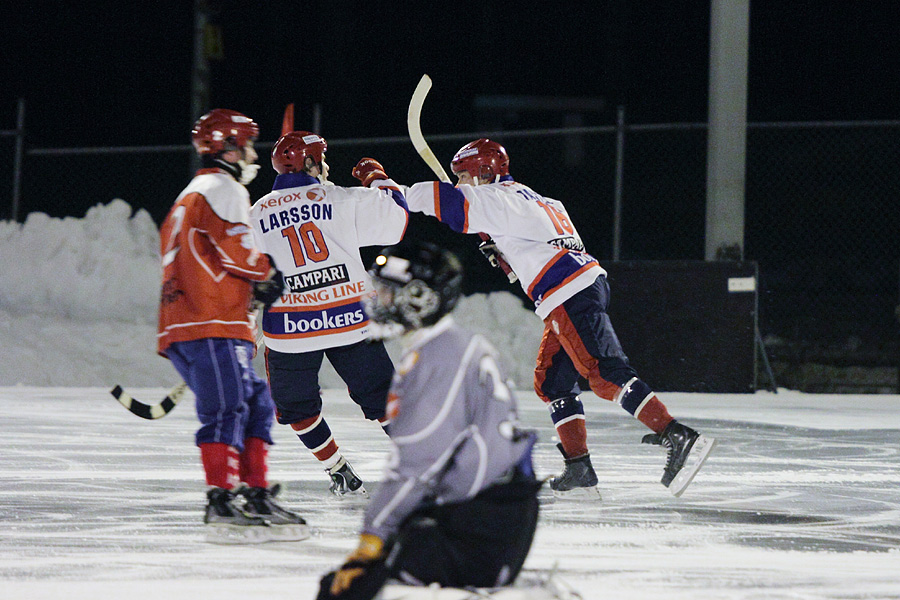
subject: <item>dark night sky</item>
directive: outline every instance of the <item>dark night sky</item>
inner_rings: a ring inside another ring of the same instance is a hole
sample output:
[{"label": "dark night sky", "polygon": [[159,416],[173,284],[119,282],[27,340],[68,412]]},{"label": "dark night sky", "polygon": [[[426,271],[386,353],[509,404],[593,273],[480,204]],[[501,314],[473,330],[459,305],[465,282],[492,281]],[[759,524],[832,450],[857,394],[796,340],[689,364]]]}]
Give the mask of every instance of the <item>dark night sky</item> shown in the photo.
[{"label": "dark night sky", "polygon": [[[608,1],[562,3],[521,3],[514,13],[503,3],[427,3],[293,2],[219,2],[226,60],[214,63],[210,104],[243,111],[261,123],[263,141],[275,141],[285,103],[297,103],[297,127],[309,126],[314,103],[323,106],[322,134],[330,138],[404,135],[408,97],[422,73],[428,72],[436,82],[423,118],[423,130],[432,134],[474,131],[482,124],[472,117],[471,104],[476,95],[512,94],[603,98],[610,109],[589,119],[588,124],[612,124],[615,104],[625,104],[632,123],[706,120],[709,3],[701,0]],[[191,0],[136,3],[36,1],[5,16],[0,129],[14,127],[16,97],[26,98],[29,147],[167,144],[185,144],[189,138],[193,8]],[[749,84],[750,121],[888,119],[900,118],[900,39],[890,2],[782,1],[751,1]],[[541,115],[509,126],[552,127],[563,125],[554,115]]]}]

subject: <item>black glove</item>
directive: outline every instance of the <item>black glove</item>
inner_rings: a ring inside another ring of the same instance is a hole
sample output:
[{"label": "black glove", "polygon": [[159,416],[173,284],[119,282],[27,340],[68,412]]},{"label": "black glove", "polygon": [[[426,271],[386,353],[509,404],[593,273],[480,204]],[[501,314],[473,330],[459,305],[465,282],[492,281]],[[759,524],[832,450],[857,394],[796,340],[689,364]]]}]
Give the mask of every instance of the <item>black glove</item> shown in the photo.
[{"label": "black glove", "polygon": [[487,241],[484,241],[479,244],[478,248],[487,259],[491,266],[496,268],[500,268],[499,258],[500,254],[495,242],[492,239]]},{"label": "black glove", "polygon": [[316,600],[372,600],[384,584],[388,577],[388,570],[385,565],[384,543],[379,537],[371,534],[361,534],[359,544],[356,550],[348,556],[345,562],[339,570],[330,573],[323,577],[320,583],[320,590]]},{"label": "black glove", "polygon": [[[389,576],[389,572],[384,563],[384,558],[373,562],[366,562],[358,561],[345,563],[339,571],[332,571],[321,578],[319,591],[317,595],[317,600],[370,600],[374,598],[385,584]],[[348,586],[336,594],[334,592],[334,580],[342,570],[349,570],[359,571]]]},{"label": "black glove", "polygon": [[280,298],[284,290],[284,278],[282,272],[275,267],[273,262],[270,261],[272,266],[269,275],[268,279],[253,283],[253,296],[254,300],[262,304],[266,310],[276,301]]}]

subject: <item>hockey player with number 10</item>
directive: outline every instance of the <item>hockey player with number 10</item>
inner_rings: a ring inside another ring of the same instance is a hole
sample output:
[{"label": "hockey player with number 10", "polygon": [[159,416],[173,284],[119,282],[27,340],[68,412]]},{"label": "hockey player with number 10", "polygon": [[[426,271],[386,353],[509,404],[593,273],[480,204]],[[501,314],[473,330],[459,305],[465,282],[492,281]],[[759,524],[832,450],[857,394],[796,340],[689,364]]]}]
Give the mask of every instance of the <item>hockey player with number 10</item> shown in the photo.
[{"label": "hockey player with number 10", "polygon": [[366,420],[377,420],[386,429],[385,403],[394,367],[382,341],[369,341],[369,320],[362,307],[363,297],[370,293],[368,277],[360,255],[360,247],[395,244],[403,238],[408,222],[407,204],[396,183],[389,179],[380,162],[363,157],[350,172],[363,186],[347,188],[328,182],[327,142],[317,134],[304,130],[285,133],[272,148],[272,164],[277,173],[272,191],[252,206],[250,220],[259,247],[272,257],[277,267],[284,272],[287,289],[263,315],[262,322],[266,351],[266,368],[279,423],[289,425],[331,478],[331,491],[338,497],[368,497],[363,482],[341,452],[324,417],[318,375],[325,357],[346,384],[352,400],[359,405]]},{"label": "hockey player with number 10", "polygon": [[560,441],[559,447],[566,464],[562,474],[549,480],[552,491],[566,496],[579,491],[597,497],[597,478],[588,451],[584,412],[577,378],[584,377],[598,396],[616,403],[654,432],[642,441],[664,446],[669,453],[661,482],[678,497],[691,481],[716,442],[673,419],[662,402],[629,363],[607,314],[610,292],[605,271],[586,250],[562,202],[543,196],[510,176],[508,154],[501,144],[482,137],[460,148],[450,166],[460,183],[420,182],[406,190],[410,210],[432,215],[459,233],[483,233],[493,238],[480,248],[496,267],[500,258],[509,264],[545,324],[534,376],[534,388],[538,396],[547,404]]}]

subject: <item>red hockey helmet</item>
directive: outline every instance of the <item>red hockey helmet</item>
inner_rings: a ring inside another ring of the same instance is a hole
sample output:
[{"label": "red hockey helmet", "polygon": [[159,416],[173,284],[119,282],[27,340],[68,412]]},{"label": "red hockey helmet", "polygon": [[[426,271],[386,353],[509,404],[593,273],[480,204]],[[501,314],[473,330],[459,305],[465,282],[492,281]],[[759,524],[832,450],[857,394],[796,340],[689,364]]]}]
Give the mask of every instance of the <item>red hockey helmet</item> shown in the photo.
[{"label": "red hockey helmet", "polygon": [[466,170],[472,177],[493,180],[498,176],[509,175],[509,157],[504,147],[498,143],[484,137],[464,145],[454,156],[451,162],[451,170],[456,175]]},{"label": "red hockey helmet", "polygon": [[306,158],[311,157],[318,166],[324,159],[324,155],[327,150],[327,142],[317,134],[305,131],[294,131],[284,134],[276,143],[272,152],[272,163],[274,170],[280,174],[299,172],[304,171]]},{"label": "red hockey helmet", "polygon": [[252,119],[236,111],[225,109],[214,109],[201,117],[196,123],[192,131],[192,143],[199,154],[215,154],[234,149],[243,148],[249,140],[255,140],[259,134],[259,127]]}]

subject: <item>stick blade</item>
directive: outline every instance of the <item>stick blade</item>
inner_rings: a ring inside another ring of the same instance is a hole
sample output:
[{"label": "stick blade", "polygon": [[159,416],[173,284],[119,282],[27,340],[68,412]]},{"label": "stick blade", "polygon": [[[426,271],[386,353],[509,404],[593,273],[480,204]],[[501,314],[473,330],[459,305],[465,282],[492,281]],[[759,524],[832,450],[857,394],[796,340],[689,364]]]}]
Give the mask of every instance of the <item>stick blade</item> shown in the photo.
[{"label": "stick blade", "polygon": [[125,391],[120,385],[116,385],[110,392],[113,397],[128,410],[133,414],[139,417],[150,420],[158,419],[166,415],[174,409],[183,397],[188,388],[186,382],[181,382],[166,395],[160,403],[153,405],[149,405],[137,400]]}]

